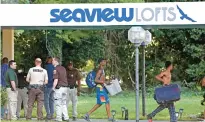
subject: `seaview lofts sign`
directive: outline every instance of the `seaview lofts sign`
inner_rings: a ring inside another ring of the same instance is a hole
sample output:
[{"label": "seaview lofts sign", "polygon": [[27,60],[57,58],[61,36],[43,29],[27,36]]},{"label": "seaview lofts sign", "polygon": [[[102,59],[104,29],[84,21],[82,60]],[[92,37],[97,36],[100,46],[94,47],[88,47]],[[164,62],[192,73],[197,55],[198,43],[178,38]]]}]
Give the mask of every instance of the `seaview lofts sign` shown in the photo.
[{"label": "seaview lofts sign", "polygon": [[133,25],[131,26],[137,25],[141,26],[142,25],[188,25],[205,24],[205,17],[202,17],[200,13],[205,11],[205,2],[169,2],[165,3],[122,3],[100,4],[0,4],[0,15],[1,17],[0,22],[0,26],[101,26],[124,25]]}]

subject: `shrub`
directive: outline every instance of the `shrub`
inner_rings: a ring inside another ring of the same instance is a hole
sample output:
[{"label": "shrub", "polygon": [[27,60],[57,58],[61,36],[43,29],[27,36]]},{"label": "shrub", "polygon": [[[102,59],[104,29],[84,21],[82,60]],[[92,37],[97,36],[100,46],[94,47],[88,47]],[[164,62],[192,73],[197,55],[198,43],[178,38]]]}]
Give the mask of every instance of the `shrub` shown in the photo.
[{"label": "shrub", "polygon": [[1,106],[3,106],[7,103],[8,97],[6,90],[6,89],[1,87],[0,89],[1,91],[0,95],[1,101]]}]

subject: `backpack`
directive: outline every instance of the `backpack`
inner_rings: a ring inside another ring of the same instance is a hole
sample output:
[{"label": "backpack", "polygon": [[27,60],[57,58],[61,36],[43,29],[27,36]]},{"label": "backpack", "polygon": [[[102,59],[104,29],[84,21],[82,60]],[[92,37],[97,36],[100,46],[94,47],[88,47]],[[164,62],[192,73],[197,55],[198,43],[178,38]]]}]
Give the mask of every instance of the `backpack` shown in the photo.
[{"label": "backpack", "polygon": [[89,72],[86,78],[86,83],[89,88],[94,88],[96,85],[95,81],[96,73],[94,70],[90,72]]}]

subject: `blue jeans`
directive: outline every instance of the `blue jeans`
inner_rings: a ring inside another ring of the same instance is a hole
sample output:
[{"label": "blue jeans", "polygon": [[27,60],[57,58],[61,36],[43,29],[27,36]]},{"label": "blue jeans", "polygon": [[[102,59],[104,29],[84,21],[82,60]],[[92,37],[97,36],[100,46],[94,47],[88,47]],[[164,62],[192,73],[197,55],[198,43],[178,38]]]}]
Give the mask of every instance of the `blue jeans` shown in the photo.
[{"label": "blue jeans", "polygon": [[53,88],[49,88],[45,87],[44,90],[44,105],[46,110],[47,116],[48,117],[53,116],[54,112],[54,93],[52,89]]},{"label": "blue jeans", "polygon": [[175,108],[174,103],[167,103],[163,104],[160,104],[152,113],[147,115],[148,119],[152,119],[155,115],[166,108],[168,108],[170,116],[170,122],[177,122],[177,120],[175,112]]},{"label": "blue jeans", "polygon": [[3,119],[4,118],[4,114],[5,110],[4,111],[4,106],[1,106],[1,118]]}]

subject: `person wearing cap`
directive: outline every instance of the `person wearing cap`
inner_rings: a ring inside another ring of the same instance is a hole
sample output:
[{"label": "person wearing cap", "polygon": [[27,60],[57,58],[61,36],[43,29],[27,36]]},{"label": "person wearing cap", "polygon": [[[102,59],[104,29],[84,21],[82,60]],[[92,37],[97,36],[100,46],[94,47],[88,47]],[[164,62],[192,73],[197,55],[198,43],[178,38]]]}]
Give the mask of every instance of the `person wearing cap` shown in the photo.
[{"label": "person wearing cap", "polygon": [[86,113],[83,117],[85,120],[90,122],[90,114],[91,114],[95,111],[103,104],[105,104],[107,114],[108,118],[108,121],[113,121],[113,118],[111,117],[110,106],[110,101],[108,96],[108,92],[104,86],[105,80],[105,76],[104,67],[106,64],[106,59],[102,58],[100,58],[98,62],[99,64],[98,70],[97,68],[96,71],[96,76],[95,81],[97,85],[96,88],[96,93],[97,103],[90,111]]},{"label": "person wearing cap", "polygon": [[35,61],[35,67],[29,69],[26,79],[27,82],[29,82],[28,91],[28,106],[26,119],[29,120],[31,120],[32,111],[35,100],[37,100],[37,112],[38,120],[43,120],[43,115],[42,111],[44,103],[44,84],[45,86],[48,82],[48,78],[47,71],[41,67],[42,61],[40,58],[36,58]]},{"label": "person wearing cap", "polygon": [[46,62],[45,69],[47,70],[48,76],[48,84],[45,86],[44,91],[44,105],[46,110],[47,116],[46,114],[46,119],[50,120],[54,118],[54,95],[53,97],[54,93],[52,89],[53,87],[53,76],[54,66],[52,64],[52,57],[48,57]]},{"label": "person wearing cap", "polygon": [[53,73],[53,77],[54,81],[53,86],[54,95],[54,99],[56,107],[55,106],[56,112],[56,121],[58,122],[62,121],[62,116],[63,116],[65,121],[69,122],[68,110],[67,109],[67,100],[68,88],[68,84],[66,70],[63,66],[60,65],[60,58],[56,57],[54,58],[53,59],[52,64],[54,65],[55,69]]},{"label": "person wearing cap", "polygon": [[69,105],[69,101],[73,102],[72,103],[72,113],[73,121],[76,121],[77,119],[77,103],[78,99],[77,96],[80,96],[80,89],[81,85],[80,80],[81,80],[81,76],[79,72],[76,68],[73,67],[73,63],[70,61],[69,60],[67,67],[66,71],[67,71],[68,88],[68,96],[67,105]]}]

